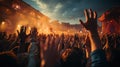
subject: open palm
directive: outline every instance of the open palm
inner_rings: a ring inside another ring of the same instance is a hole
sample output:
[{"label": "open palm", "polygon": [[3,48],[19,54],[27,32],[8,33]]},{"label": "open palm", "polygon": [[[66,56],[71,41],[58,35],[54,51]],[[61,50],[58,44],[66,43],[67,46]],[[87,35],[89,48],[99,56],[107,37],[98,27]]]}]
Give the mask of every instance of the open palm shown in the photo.
[{"label": "open palm", "polygon": [[91,10],[91,9],[87,10],[84,10],[85,18],[86,18],[86,22],[84,23],[81,19],[80,22],[87,30],[92,31],[97,31],[97,16],[96,12]]}]

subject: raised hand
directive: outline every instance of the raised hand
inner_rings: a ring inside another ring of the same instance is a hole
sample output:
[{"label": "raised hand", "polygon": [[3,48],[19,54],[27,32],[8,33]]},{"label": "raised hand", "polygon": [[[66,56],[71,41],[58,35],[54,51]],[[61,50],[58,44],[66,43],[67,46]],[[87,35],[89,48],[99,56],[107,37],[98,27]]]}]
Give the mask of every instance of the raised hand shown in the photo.
[{"label": "raised hand", "polygon": [[93,51],[97,49],[101,49],[101,44],[99,36],[97,30],[97,16],[96,12],[91,10],[92,9],[86,10],[84,11],[86,19],[86,21],[84,24],[82,20],[80,20],[81,24],[89,31],[89,36],[91,44],[91,51]]},{"label": "raised hand", "polygon": [[20,53],[22,53],[26,51],[26,48],[24,47],[28,46],[26,44],[26,39],[27,39],[29,35],[27,35],[26,31],[26,27],[25,26],[21,26],[20,31],[17,30],[18,36],[18,40],[20,40],[20,46],[19,44],[20,47],[18,51]]},{"label": "raised hand", "polygon": [[25,42],[25,40],[28,36],[26,33],[26,27],[24,26],[23,25],[20,29],[20,33],[17,29],[18,36],[21,42]]},{"label": "raised hand", "polygon": [[[38,34],[37,29],[36,27],[33,27],[30,32],[30,40],[31,38],[30,42],[29,51],[28,49],[29,54],[29,58],[28,67],[40,67],[41,60],[40,51],[41,53],[40,49],[41,51],[40,46],[40,42],[38,38]],[[32,61],[31,62],[31,60],[32,60]]]},{"label": "raised hand", "polygon": [[92,9],[86,10],[85,8],[84,12],[86,20],[86,22],[84,24],[82,20],[79,20],[80,22],[87,30],[92,31],[97,31],[97,16],[96,12],[91,10]]}]

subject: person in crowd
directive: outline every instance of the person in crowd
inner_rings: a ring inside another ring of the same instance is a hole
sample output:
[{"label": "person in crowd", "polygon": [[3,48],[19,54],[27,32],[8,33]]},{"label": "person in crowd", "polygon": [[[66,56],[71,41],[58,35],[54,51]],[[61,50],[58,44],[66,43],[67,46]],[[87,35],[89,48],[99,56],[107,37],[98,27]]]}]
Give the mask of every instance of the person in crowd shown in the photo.
[{"label": "person in crowd", "polygon": [[120,60],[119,62],[120,58],[117,56],[120,56],[120,49],[119,51],[120,47],[120,7],[118,6],[119,7],[114,7],[109,9],[106,11],[98,18],[99,22],[102,22],[102,34],[103,36],[101,42],[102,40],[103,45],[103,49],[105,50],[108,62],[109,62],[111,67],[117,66],[118,67],[120,66],[119,63],[120,65]]},{"label": "person in crowd", "polygon": [[103,36],[105,34],[115,34],[113,33],[118,34],[120,34],[120,7],[115,7],[111,8],[104,12],[98,19],[98,21],[102,23],[102,32]]},{"label": "person in crowd", "polygon": [[40,45],[38,44],[40,44],[37,37],[38,35],[37,28],[33,27],[30,32],[30,37],[31,39],[30,44],[28,48],[28,66],[26,67],[40,67],[40,62],[41,64],[40,60],[41,62],[40,51]]},{"label": "person in crowd", "polygon": [[19,45],[20,47],[18,52],[20,53],[27,52],[27,49],[24,49],[25,46],[27,48],[29,45],[30,44],[26,42],[26,40],[30,35],[31,34],[27,35],[26,30],[26,26],[21,26],[20,31],[17,30],[19,40],[20,40],[19,44],[21,45]]},{"label": "person in crowd", "polygon": [[[38,34],[37,28],[33,27],[30,32],[29,34],[26,34],[27,27],[26,26],[22,26],[18,32],[18,36],[13,37],[13,34],[12,34],[8,36],[6,35],[7,33],[0,32],[0,67],[4,67],[8,66],[4,64],[9,64],[10,67],[18,67],[18,65],[21,67],[108,67],[108,63],[109,61],[110,65],[109,67],[117,67],[116,65],[120,66],[119,63],[120,55],[120,51],[118,48],[118,47],[120,43],[120,39],[119,30],[117,30],[117,28],[119,29],[119,11],[118,6],[117,8],[113,8],[104,13],[103,14],[99,19],[102,23],[102,31],[104,39],[100,40],[101,36],[100,38],[97,27],[97,14],[96,12],[91,10],[92,9],[85,9],[84,13],[85,13],[86,22],[83,22],[81,19],[80,22],[87,31],[87,35],[80,36],[79,34],[72,35],[68,35],[64,34],[58,35],[54,33],[55,34]],[[16,54],[10,53],[12,52],[7,53],[4,51],[12,51]],[[116,44],[118,45],[113,45]],[[115,49],[110,49],[113,48]],[[14,62],[9,62],[12,61]],[[107,28],[107,32],[106,30]],[[106,45],[107,43],[107,47]],[[18,49],[18,53],[17,51]],[[17,59],[16,57],[17,55]],[[107,56],[107,60],[106,58]]]},{"label": "person in crowd", "polygon": [[[105,54],[103,50],[102,50],[100,38],[98,34],[97,27],[97,15],[95,11],[94,12],[90,9],[88,10],[86,10],[84,11],[86,19],[86,23],[82,23],[84,22],[81,20],[80,21],[83,26],[89,31],[89,35],[91,50],[91,67],[105,67],[107,66],[107,62]],[[61,57],[61,61],[59,63],[58,67],[85,67],[86,65],[86,64],[84,60],[84,55],[83,51],[79,50],[72,48],[74,49],[67,49],[62,53]]]},{"label": "person in crowd", "polygon": [[103,34],[102,40],[107,43],[108,40],[108,44],[105,45],[105,42],[103,46],[105,47],[103,48],[118,48],[119,46],[119,42],[120,28],[120,19],[119,21],[120,17],[120,7],[114,7],[110,9],[109,9],[102,14],[98,19],[98,21],[102,23],[102,36]]}]

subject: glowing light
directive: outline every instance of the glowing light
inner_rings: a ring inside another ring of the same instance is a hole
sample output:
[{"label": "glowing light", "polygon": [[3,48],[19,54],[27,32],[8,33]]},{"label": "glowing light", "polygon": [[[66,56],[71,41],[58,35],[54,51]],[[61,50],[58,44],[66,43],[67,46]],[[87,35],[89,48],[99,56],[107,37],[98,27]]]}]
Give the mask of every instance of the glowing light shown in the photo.
[{"label": "glowing light", "polygon": [[27,32],[25,33],[29,34],[31,30],[31,27],[29,25]]},{"label": "glowing light", "polygon": [[45,61],[46,60],[42,59],[41,66],[44,67],[45,63]]},{"label": "glowing light", "polygon": [[22,26],[18,24],[18,26],[16,27],[20,28]]},{"label": "glowing light", "polygon": [[20,6],[17,4],[13,4],[12,6],[15,10],[20,9]]},{"label": "glowing light", "polygon": [[29,13],[32,15],[35,15],[35,13],[33,12]]},{"label": "glowing light", "polygon": [[17,6],[16,4],[16,8],[19,8],[18,4]]},{"label": "glowing light", "polygon": [[28,27],[29,30],[31,30],[31,27]]},{"label": "glowing light", "polygon": [[82,31],[79,32],[82,33]]},{"label": "glowing light", "polygon": [[6,30],[6,26],[4,21],[3,20],[0,26],[0,30],[2,31],[5,31]]},{"label": "glowing light", "polygon": [[17,26],[17,30],[21,31],[20,30],[21,25],[19,23]]},{"label": "glowing light", "polygon": [[2,24],[3,25],[6,23],[3,21]]}]

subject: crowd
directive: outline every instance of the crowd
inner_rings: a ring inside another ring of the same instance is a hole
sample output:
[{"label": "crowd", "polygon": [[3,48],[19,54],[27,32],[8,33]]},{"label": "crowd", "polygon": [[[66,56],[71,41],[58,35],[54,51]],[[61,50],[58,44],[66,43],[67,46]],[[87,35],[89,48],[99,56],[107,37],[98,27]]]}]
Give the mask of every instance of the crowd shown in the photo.
[{"label": "crowd", "polygon": [[80,22],[88,31],[88,34],[81,36],[78,34],[73,35],[69,35],[61,34],[62,35],[54,34],[47,34],[49,35],[43,34],[38,34],[37,28],[33,27],[28,35],[26,33],[27,28],[24,26],[23,25],[20,29],[20,31],[17,31],[17,34],[7,34],[7,32],[0,32],[0,67],[119,67],[120,65],[120,35],[118,34],[108,34],[100,36],[97,30],[97,15],[95,11],[92,11],[91,9],[89,10],[85,10],[86,22],[84,23],[81,19]]}]

